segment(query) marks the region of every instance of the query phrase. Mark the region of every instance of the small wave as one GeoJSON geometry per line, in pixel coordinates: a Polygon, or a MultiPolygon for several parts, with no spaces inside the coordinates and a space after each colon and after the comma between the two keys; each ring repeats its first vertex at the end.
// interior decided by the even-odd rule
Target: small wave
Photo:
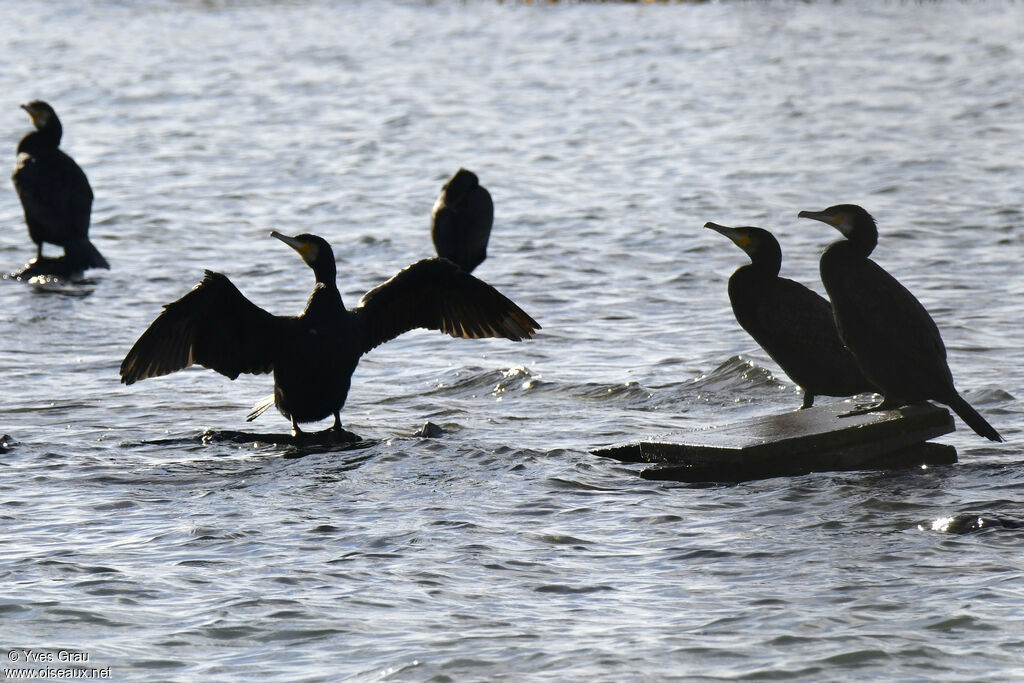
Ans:
{"type": "Polygon", "coordinates": [[[23,605],[11,602],[4,602],[0,604],[0,615],[9,614],[16,614],[24,612],[30,612],[32,609],[23,605]]]}
{"type": "Polygon", "coordinates": [[[1011,403],[1016,400],[1012,394],[1002,389],[996,388],[985,388],[983,389],[965,390],[963,394],[965,398],[969,398],[972,404],[989,405],[995,405],[1011,403]]]}
{"type": "Polygon", "coordinates": [[[824,658],[822,662],[832,665],[840,665],[846,667],[851,667],[862,666],[872,662],[890,659],[891,657],[888,653],[882,650],[872,649],[862,649],[837,654],[824,658]]]}
{"type": "Polygon", "coordinates": [[[198,631],[199,636],[219,641],[243,641],[264,634],[263,630],[254,627],[242,626],[225,626],[223,627],[209,627],[203,628],[198,631]]]}
{"type": "Polygon", "coordinates": [[[611,399],[620,400],[625,399],[629,402],[640,403],[653,399],[654,395],[651,390],[634,381],[629,381],[622,383],[609,384],[603,383],[589,383],[577,386],[577,391],[573,392],[581,398],[593,400],[604,400],[611,399]]]}
{"type": "Polygon", "coordinates": [[[775,377],[771,371],[751,360],[740,355],[731,357],[709,373],[700,376],[694,379],[691,385],[699,390],[717,393],[734,393],[736,389],[753,387],[782,388],[790,386],[775,377]]]}
{"type": "Polygon", "coordinates": [[[699,549],[690,550],[677,554],[670,558],[670,562],[690,562],[698,560],[711,560],[716,561],[736,557],[736,553],[728,551],[724,551],[706,548],[697,548],[699,549]]]}
{"type": "Polygon", "coordinates": [[[543,543],[559,546],[571,546],[580,549],[585,549],[593,545],[592,542],[566,535],[543,534],[533,536],[535,539],[543,543]]]}
{"type": "Polygon", "coordinates": [[[999,628],[976,617],[968,614],[961,614],[959,615],[941,619],[924,627],[928,630],[944,633],[957,633],[967,631],[997,631],[999,628]]]}
{"type": "Polygon", "coordinates": [[[528,392],[537,388],[541,383],[541,377],[539,374],[535,375],[525,366],[518,366],[502,371],[501,379],[494,387],[491,391],[492,395],[497,395],[504,394],[508,392],[528,392]]]}
{"type": "Polygon", "coordinates": [[[664,407],[674,408],[679,404],[691,404],[696,401],[734,403],[738,394],[750,395],[750,389],[793,390],[793,386],[776,378],[771,371],[742,356],[733,356],[710,372],[687,381],[684,377],[670,385],[671,392],[659,391],[636,381],[614,382],[570,382],[548,381],[540,374],[524,366],[517,366],[501,370],[485,370],[477,368],[465,368],[453,372],[450,377],[442,378],[426,395],[467,396],[487,392],[496,397],[512,395],[559,394],[587,401],[605,402],[633,409],[646,409],[664,407]]]}
{"type": "Polygon", "coordinates": [[[571,586],[563,584],[547,584],[535,588],[533,592],[542,593],[550,593],[566,595],[579,594],[583,594],[615,590],[612,586],[601,584],[590,586],[571,586]]]}
{"type": "Polygon", "coordinates": [[[535,391],[543,387],[548,387],[548,383],[542,381],[540,374],[535,374],[524,366],[515,366],[504,370],[473,368],[464,368],[456,371],[438,381],[434,389],[428,391],[427,395],[440,395],[452,396],[467,395],[487,392],[495,396],[517,392],[522,393],[535,391]]]}

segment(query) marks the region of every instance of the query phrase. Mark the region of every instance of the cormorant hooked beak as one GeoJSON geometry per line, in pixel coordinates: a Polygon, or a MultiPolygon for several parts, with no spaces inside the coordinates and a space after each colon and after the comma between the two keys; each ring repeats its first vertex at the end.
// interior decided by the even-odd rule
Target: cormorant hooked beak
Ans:
{"type": "Polygon", "coordinates": [[[33,124],[37,129],[46,124],[48,116],[45,110],[34,106],[34,103],[27,103],[19,105],[30,117],[33,124]]]}
{"type": "Polygon", "coordinates": [[[849,219],[849,214],[843,211],[835,212],[828,209],[822,211],[801,211],[797,214],[799,218],[807,218],[820,221],[833,227],[839,231],[844,237],[849,237],[853,228],[853,224],[849,219]]]}
{"type": "Polygon", "coordinates": [[[318,248],[316,244],[296,237],[290,237],[273,230],[270,234],[274,238],[278,239],[294,249],[299,253],[307,264],[311,264],[315,261],[318,254],[318,248]]]}
{"type": "Polygon", "coordinates": [[[748,232],[740,228],[733,228],[721,225],[711,222],[707,222],[704,227],[715,231],[727,237],[743,250],[750,244],[752,240],[748,232]]]}
{"type": "Polygon", "coordinates": [[[838,226],[841,221],[841,216],[831,214],[826,211],[807,211],[805,210],[798,213],[798,218],[806,218],[820,221],[838,228],[838,226]]]}

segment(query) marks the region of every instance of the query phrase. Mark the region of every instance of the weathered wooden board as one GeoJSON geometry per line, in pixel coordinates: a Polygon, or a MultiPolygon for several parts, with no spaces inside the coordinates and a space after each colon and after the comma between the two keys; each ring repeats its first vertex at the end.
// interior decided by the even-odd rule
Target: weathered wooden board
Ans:
{"type": "Polygon", "coordinates": [[[248,443],[255,442],[280,445],[301,446],[346,446],[362,444],[363,440],[357,435],[346,430],[337,431],[332,428],[319,431],[303,431],[297,436],[290,433],[260,433],[225,430],[205,430],[201,436],[202,443],[219,442],[248,443]]]}
{"type": "Polygon", "coordinates": [[[953,431],[955,427],[950,413],[944,408],[924,403],[893,410],[844,415],[856,407],[851,401],[845,401],[802,410],[753,418],[707,429],[679,432],[632,443],[593,450],[594,454],[624,461],[665,465],[642,473],[647,478],[687,481],[739,481],[777,476],[788,476],[810,472],[904,467],[953,463],[957,461],[955,449],[950,446],[924,443],[929,439],[953,431]]]}

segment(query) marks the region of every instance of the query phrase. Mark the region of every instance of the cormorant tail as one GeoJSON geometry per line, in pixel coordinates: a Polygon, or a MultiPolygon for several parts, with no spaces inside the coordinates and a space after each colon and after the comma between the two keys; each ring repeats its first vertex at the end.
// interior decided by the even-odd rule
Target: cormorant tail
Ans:
{"type": "Polygon", "coordinates": [[[956,392],[954,396],[946,403],[969,427],[979,435],[996,442],[1005,441],[994,428],[956,392]]]}
{"type": "Polygon", "coordinates": [[[246,420],[250,422],[254,420],[275,404],[275,394],[271,394],[264,397],[257,402],[249,414],[247,415],[246,420]]]}
{"type": "Polygon", "coordinates": [[[110,265],[94,245],[86,238],[65,243],[64,248],[67,259],[71,264],[74,269],[101,268],[110,269],[110,265]]]}

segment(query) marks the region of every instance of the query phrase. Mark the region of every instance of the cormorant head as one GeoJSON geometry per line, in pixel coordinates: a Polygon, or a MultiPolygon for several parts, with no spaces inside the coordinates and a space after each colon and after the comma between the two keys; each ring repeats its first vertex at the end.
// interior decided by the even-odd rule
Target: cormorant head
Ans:
{"type": "Polygon", "coordinates": [[[850,240],[862,240],[869,239],[877,242],[877,228],[873,217],[860,206],[852,204],[842,204],[829,207],[822,211],[800,211],[797,217],[814,219],[831,225],[850,240]]]}
{"type": "Polygon", "coordinates": [[[781,265],[781,249],[775,237],[769,231],[756,227],[727,227],[711,222],[707,222],[704,227],[716,231],[730,239],[750,257],[753,264],[774,269],[776,275],[781,265]]]}
{"type": "Polygon", "coordinates": [[[445,184],[442,189],[442,193],[445,198],[445,203],[451,206],[455,206],[461,203],[468,193],[479,184],[478,178],[474,173],[461,167],[445,184]]]}
{"type": "Polygon", "coordinates": [[[319,236],[305,233],[290,237],[272,230],[271,236],[276,238],[295,249],[302,257],[305,263],[313,269],[318,281],[333,285],[335,276],[335,260],[332,248],[328,242],[319,236]]]}
{"type": "Polygon", "coordinates": [[[34,100],[28,103],[20,105],[29,115],[35,128],[40,130],[48,126],[53,122],[60,122],[56,114],[52,107],[44,101],[40,100],[34,100]]]}

